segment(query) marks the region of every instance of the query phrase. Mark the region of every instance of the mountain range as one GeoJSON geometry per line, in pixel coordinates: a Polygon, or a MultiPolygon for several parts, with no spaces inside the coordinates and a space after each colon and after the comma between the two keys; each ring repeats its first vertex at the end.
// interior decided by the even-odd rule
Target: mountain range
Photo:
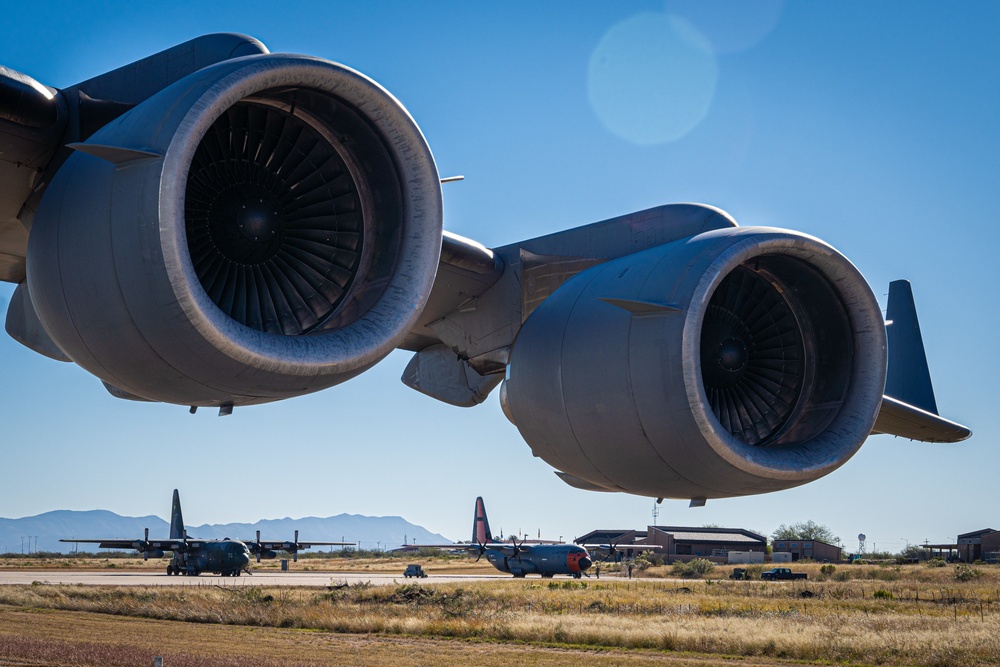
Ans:
{"type": "MultiPolygon", "coordinates": [[[[359,543],[362,549],[392,549],[401,546],[405,540],[410,543],[437,544],[452,542],[448,538],[411,523],[398,516],[376,517],[352,514],[341,514],[323,518],[317,517],[269,519],[248,523],[212,524],[186,527],[190,538],[211,539],[229,538],[251,540],[259,529],[263,540],[292,540],[298,528],[300,542],[319,541],[345,541],[359,543]]],[[[62,543],[59,539],[142,539],[146,527],[151,538],[166,538],[169,534],[169,522],[156,516],[128,517],[104,510],[75,511],[69,510],[56,510],[34,516],[15,519],[0,518],[0,553],[28,553],[37,551],[66,553],[76,550],[74,543],[62,543]]],[[[79,545],[79,551],[97,551],[96,545],[79,545]]]]}

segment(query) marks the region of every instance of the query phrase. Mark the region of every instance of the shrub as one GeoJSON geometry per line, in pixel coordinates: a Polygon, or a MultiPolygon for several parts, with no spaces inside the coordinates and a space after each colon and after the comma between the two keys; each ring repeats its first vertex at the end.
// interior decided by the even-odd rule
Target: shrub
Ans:
{"type": "Polygon", "coordinates": [[[831,575],[835,572],[836,568],[833,564],[826,564],[820,567],[820,571],[823,575],[827,575],[827,576],[831,575]]]}
{"type": "Polygon", "coordinates": [[[963,564],[957,564],[955,567],[955,580],[962,582],[971,581],[982,577],[983,573],[980,569],[963,564]]]}
{"type": "Polygon", "coordinates": [[[927,561],[926,565],[933,568],[942,567],[946,567],[946,561],[941,558],[932,558],[927,561]]]}
{"type": "Polygon", "coordinates": [[[894,595],[889,591],[881,589],[874,591],[873,598],[878,599],[887,599],[891,600],[894,599],[894,595]]]}
{"type": "Polygon", "coordinates": [[[675,576],[679,576],[685,578],[698,578],[711,572],[715,568],[715,564],[706,559],[697,558],[688,562],[676,561],[672,564],[672,572],[675,576]]]}

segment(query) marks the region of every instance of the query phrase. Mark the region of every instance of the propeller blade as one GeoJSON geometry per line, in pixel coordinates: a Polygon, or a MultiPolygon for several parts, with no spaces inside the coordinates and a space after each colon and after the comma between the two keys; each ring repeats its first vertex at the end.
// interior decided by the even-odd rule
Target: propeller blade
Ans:
{"type": "Polygon", "coordinates": [[[256,530],[256,559],[259,564],[261,561],[261,553],[260,534],[260,530],[256,530]]]}
{"type": "Polygon", "coordinates": [[[294,532],[293,562],[297,562],[297,557],[299,546],[299,531],[297,528],[294,532]]]}
{"type": "Polygon", "coordinates": [[[148,542],[149,530],[147,526],[144,531],[143,557],[144,561],[148,561],[148,542]]]}

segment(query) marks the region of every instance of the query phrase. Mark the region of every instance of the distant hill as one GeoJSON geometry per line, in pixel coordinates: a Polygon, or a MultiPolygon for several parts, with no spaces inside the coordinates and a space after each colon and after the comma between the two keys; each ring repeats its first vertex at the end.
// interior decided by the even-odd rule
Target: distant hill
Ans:
{"type": "MultiPolygon", "coordinates": [[[[186,527],[190,537],[205,539],[253,539],[258,528],[264,540],[292,540],[296,529],[300,531],[299,541],[337,541],[360,542],[363,549],[381,548],[386,550],[402,546],[404,538],[410,543],[438,544],[452,542],[448,538],[408,522],[397,516],[375,517],[347,514],[342,514],[324,518],[314,517],[261,520],[255,523],[211,524],[186,527]]],[[[104,510],[79,511],[57,510],[30,517],[16,519],[0,518],[0,553],[15,553],[41,551],[67,553],[74,550],[73,543],[60,543],[59,539],[140,539],[148,526],[151,538],[166,538],[169,534],[169,522],[156,516],[126,517],[104,510]]],[[[80,545],[79,551],[96,551],[96,545],[80,545]]]]}

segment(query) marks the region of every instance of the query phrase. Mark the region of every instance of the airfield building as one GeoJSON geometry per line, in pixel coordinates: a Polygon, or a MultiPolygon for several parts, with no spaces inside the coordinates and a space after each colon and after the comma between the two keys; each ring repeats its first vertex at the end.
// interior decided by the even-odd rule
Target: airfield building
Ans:
{"type": "Polygon", "coordinates": [[[774,540],[773,547],[773,561],[793,562],[803,559],[810,559],[823,562],[839,562],[842,557],[842,551],[840,547],[817,540],[774,540]],[[789,554],[783,558],[778,554],[789,554]]]}
{"type": "Polygon", "coordinates": [[[638,546],[645,544],[659,546],[657,552],[667,563],[704,558],[722,564],[728,562],[729,552],[766,552],[767,541],[765,537],[744,529],[665,526],[648,526],[646,531],[601,529],[592,531],[574,540],[577,544],[598,545],[638,546]]]}
{"type": "Polygon", "coordinates": [[[982,529],[957,536],[957,550],[959,561],[970,563],[978,560],[986,562],[996,563],[1000,557],[1000,531],[992,529],[982,529]]]}

